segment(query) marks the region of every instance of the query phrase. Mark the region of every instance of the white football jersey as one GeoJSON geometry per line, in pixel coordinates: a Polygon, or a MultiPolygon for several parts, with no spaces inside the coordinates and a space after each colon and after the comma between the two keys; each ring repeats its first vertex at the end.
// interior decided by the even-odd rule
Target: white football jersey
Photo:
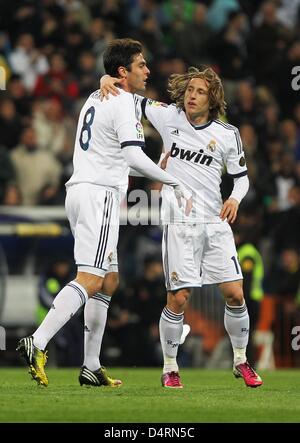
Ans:
{"type": "Polygon", "coordinates": [[[162,205],[161,218],[164,223],[193,222],[217,223],[221,222],[219,215],[223,204],[220,191],[221,177],[225,171],[234,178],[247,175],[247,168],[241,140],[238,129],[219,120],[213,120],[201,126],[193,126],[187,119],[185,112],[173,105],[169,105],[145,98],[141,102],[142,111],[144,115],[158,131],[162,138],[165,152],[171,151],[167,164],[167,171],[183,183],[193,194],[193,208],[189,217],[184,216],[184,208],[179,208],[172,188],[164,184],[162,191],[162,205]]]}
{"type": "Polygon", "coordinates": [[[133,94],[120,90],[119,96],[111,96],[109,100],[100,101],[100,92],[98,89],[89,96],[82,108],[79,117],[77,129],[73,159],[74,171],[70,179],[66,184],[67,187],[79,183],[90,183],[115,188],[123,193],[127,191],[129,169],[128,165],[122,153],[122,148],[129,146],[145,147],[143,128],[140,122],[141,118],[141,110],[137,100],[133,94]]]}

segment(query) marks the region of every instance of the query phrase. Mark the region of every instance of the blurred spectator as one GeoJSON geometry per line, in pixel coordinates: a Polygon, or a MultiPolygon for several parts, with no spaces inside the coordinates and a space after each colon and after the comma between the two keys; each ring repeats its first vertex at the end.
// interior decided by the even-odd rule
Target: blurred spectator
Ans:
{"type": "MultiPolygon", "coordinates": [[[[41,24],[41,31],[40,29],[41,37],[41,44],[43,47],[45,54],[49,55],[53,52],[56,47],[62,47],[64,38],[63,28],[63,24],[62,19],[64,15],[63,8],[59,9],[55,12],[48,7],[44,9],[42,16],[43,16],[43,20],[41,24]]],[[[59,5],[55,5],[59,8],[59,5]]]]}
{"type": "Polygon", "coordinates": [[[9,98],[3,98],[0,102],[0,144],[4,145],[9,151],[11,149],[19,143],[19,139],[22,131],[22,125],[20,116],[17,114],[15,105],[13,101],[9,98]]]}
{"type": "Polygon", "coordinates": [[[272,233],[275,251],[281,251],[286,248],[293,247],[300,251],[300,188],[299,184],[291,187],[288,193],[288,201],[291,206],[288,210],[282,212],[277,220],[277,222],[273,228],[272,233]]]}
{"type": "Polygon", "coordinates": [[[270,137],[265,140],[265,141],[266,164],[270,167],[268,167],[267,175],[273,174],[277,174],[279,172],[281,164],[281,158],[284,152],[284,146],[282,141],[280,137],[274,136],[275,137],[270,137]]]}
{"type": "MultiPolygon", "coordinates": [[[[171,2],[169,1],[164,2],[161,4],[155,0],[128,0],[128,24],[128,28],[138,29],[141,25],[142,17],[146,15],[153,15],[158,22],[160,27],[169,24],[174,21],[174,17],[172,17],[172,8],[177,9],[178,5],[185,9],[185,5],[191,6],[190,0],[180,1],[180,5],[176,0],[171,2]]],[[[183,16],[185,14],[181,14],[182,9],[179,14],[179,16],[183,16]]]]}
{"type": "Polygon", "coordinates": [[[67,30],[65,35],[64,50],[65,55],[66,53],[66,58],[68,65],[70,71],[73,72],[77,69],[79,57],[81,52],[89,48],[89,42],[87,37],[80,27],[79,25],[74,25],[67,30]]]}
{"type": "Polygon", "coordinates": [[[279,137],[279,109],[278,104],[274,102],[266,105],[263,110],[262,124],[259,127],[259,134],[263,144],[267,139],[279,137]]]}
{"type": "Polygon", "coordinates": [[[208,23],[212,30],[216,32],[220,31],[227,23],[228,17],[231,12],[240,10],[240,6],[238,0],[213,0],[209,6],[208,15],[208,23]]]}
{"type": "Polygon", "coordinates": [[[105,2],[101,2],[100,6],[97,5],[97,9],[95,8],[95,12],[101,16],[108,25],[109,28],[121,38],[128,36],[128,33],[130,28],[128,25],[127,16],[129,13],[126,2],[123,2],[119,0],[106,0],[105,2]]]}
{"type": "Polygon", "coordinates": [[[65,12],[67,16],[66,20],[68,21],[68,17],[69,15],[69,19],[72,23],[80,25],[81,29],[87,30],[89,27],[91,19],[91,16],[89,8],[84,2],[76,0],[64,0],[63,4],[65,9],[65,12]]]}
{"type": "Polygon", "coordinates": [[[299,21],[300,4],[300,0],[280,0],[279,5],[279,7],[277,11],[277,16],[279,21],[285,26],[291,29],[293,29],[297,24],[298,19],[299,21]]]}
{"type": "Polygon", "coordinates": [[[9,59],[13,72],[20,75],[26,89],[30,92],[34,87],[38,76],[44,74],[48,71],[49,67],[46,57],[42,55],[40,51],[36,48],[33,35],[28,33],[24,33],[18,38],[17,43],[15,48],[10,55],[9,59]]]}
{"type": "Polygon", "coordinates": [[[276,189],[276,205],[278,211],[284,211],[290,208],[292,205],[288,198],[288,195],[291,188],[297,184],[297,178],[295,174],[294,165],[294,161],[293,157],[289,154],[285,154],[281,157],[280,164],[280,168],[278,172],[274,178],[276,189]]]}
{"type": "Polygon", "coordinates": [[[281,56],[285,49],[287,37],[284,27],[279,22],[277,16],[277,6],[276,2],[266,0],[261,6],[260,13],[261,17],[258,24],[256,25],[251,33],[251,45],[253,60],[253,64],[258,83],[269,85],[273,85],[274,74],[277,70],[281,61],[281,56]]]}
{"type": "Polygon", "coordinates": [[[96,58],[96,66],[99,74],[102,75],[105,73],[103,62],[103,54],[106,48],[109,41],[116,37],[110,29],[108,29],[104,20],[100,18],[94,18],[91,22],[89,30],[89,36],[91,43],[90,48],[96,58]]]}
{"type": "Polygon", "coordinates": [[[51,204],[57,195],[61,172],[61,166],[51,153],[41,150],[37,144],[35,130],[31,127],[26,127],[23,131],[21,138],[21,144],[14,149],[11,153],[11,157],[16,173],[16,182],[21,194],[21,201],[23,205],[29,205],[44,204],[48,202],[51,204]]]}
{"type": "Polygon", "coordinates": [[[0,57],[1,65],[4,65],[8,59],[9,55],[11,51],[11,43],[7,33],[1,31],[2,28],[0,26],[0,55],[3,57],[0,57]]]}
{"type": "Polygon", "coordinates": [[[80,55],[78,62],[78,67],[76,73],[76,77],[78,82],[79,92],[80,97],[85,98],[94,90],[98,89],[99,85],[99,74],[96,67],[96,58],[94,54],[88,51],[83,51],[80,55]]]}
{"type": "Polygon", "coordinates": [[[50,60],[50,68],[47,74],[43,75],[38,78],[33,92],[35,96],[40,97],[55,98],[62,102],[62,104],[68,108],[73,104],[73,100],[78,97],[79,93],[78,85],[75,79],[68,71],[66,62],[64,56],[57,52],[51,55],[50,60]]]}
{"type": "Polygon", "coordinates": [[[18,29],[18,33],[29,33],[38,37],[39,37],[40,8],[37,8],[35,0],[27,0],[25,1],[17,1],[11,2],[7,1],[3,3],[8,4],[7,19],[8,23],[8,28],[11,35],[14,35],[18,29]]]}
{"type": "Polygon", "coordinates": [[[249,81],[243,80],[245,81],[240,81],[237,85],[236,101],[232,104],[228,110],[228,118],[230,123],[238,127],[244,123],[249,123],[255,126],[255,127],[261,123],[262,119],[262,114],[260,106],[256,98],[255,90],[253,84],[249,81]]]}
{"type": "Polygon", "coordinates": [[[26,90],[20,76],[15,74],[10,77],[7,89],[10,97],[13,101],[15,105],[17,113],[18,113],[23,123],[29,123],[30,116],[31,112],[31,107],[32,101],[30,96],[26,90]]]}
{"type": "Polygon", "coordinates": [[[5,205],[15,205],[21,203],[17,198],[13,199],[13,195],[17,193],[16,184],[16,176],[13,164],[8,153],[6,148],[0,144],[0,204],[5,205]]]}
{"type": "Polygon", "coordinates": [[[142,42],[142,43],[147,49],[151,59],[155,59],[159,57],[162,57],[167,54],[167,49],[163,39],[163,34],[160,27],[156,16],[152,14],[143,14],[141,21],[141,26],[138,30],[133,33],[133,38],[134,38],[142,42]]]}
{"type": "Polygon", "coordinates": [[[65,115],[63,107],[61,102],[54,98],[50,98],[43,101],[40,106],[37,106],[33,116],[33,126],[35,130],[37,141],[39,148],[43,149],[52,154],[58,159],[68,159],[72,157],[76,128],[73,121],[65,115]]]}
{"type": "Polygon", "coordinates": [[[295,152],[297,137],[297,127],[295,122],[291,119],[286,119],[281,122],[280,127],[280,131],[284,144],[284,150],[285,152],[293,157],[295,156],[295,152]]]}
{"type": "Polygon", "coordinates": [[[240,11],[234,11],[229,14],[229,20],[223,31],[217,35],[214,40],[214,50],[215,58],[217,59],[220,70],[220,75],[227,80],[234,80],[243,79],[251,73],[248,64],[248,53],[246,42],[248,31],[248,26],[247,17],[240,11]]]}
{"type": "Polygon", "coordinates": [[[172,41],[176,42],[176,53],[190,66],[198,67],[202,64],[206,64],[212,61],[211,48],[211,44],[213,37],[213,35],[207,23],[207,8],[204,4],[198,3],[195,6],[192,22],[185,22],[177,29],[172,28],[173,33],[172,37],[172,41]],[[201,39],[198,38],[201,34],[201,39]],[[188,34],[189,38],[186,38],[188,34]]]}
{"type": "Polygon", "coordinates": [[[288,118],[293,117],[295,107],[300,104],[299,91],[294,89],[292,83],[294,76],[292,73],[293,68],[300,65],[300,38],[292,42],[284,53],[279,65],[276,68],[273,74],[275,90],[280,107],[281,118],[288,118]]]}

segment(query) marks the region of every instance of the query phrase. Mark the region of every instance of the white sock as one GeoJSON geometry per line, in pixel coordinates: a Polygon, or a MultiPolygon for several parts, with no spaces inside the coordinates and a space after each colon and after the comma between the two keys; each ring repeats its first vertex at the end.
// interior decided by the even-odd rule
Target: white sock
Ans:
{"type": "Polygon", "coordinates": [[[224,322],[225,328],[230,338],[233,350],[234,356],[234,365],[243,363],[247,360],[246,353],[246,348],[248,343],[249,335],[249,317],[245,301],[242,306],[230,306],[226,303],[225,309],[224,322]]]}
{"type": "Polygon", "coordinates": [[[165,307],[162,312],[159,324],[160,335],[160,339],[163,353],[164,361],[163,373],[174,371],[178,372],[178,367],[176,358],[177,356],[178,348],[183,329],[183,320],[184,316],[183,313],[177,314],[165,307]]]}
{"type": "Polygon", "coordinates": [[[100,360],[100,353],[103,335],[107,318],[107,313],[111,297],[97,292],[93,297],[89,299],[85,306],[84,315],[84,320],[85,324],[84,331],[84,338],[85,342],[84,349],[84,365],[93,372],[101,367],[100,360]]]}
{"type": "Polygon", "coordinates": [[[34,332],[33,337],[34,338],[33,343],[39,349],[44,350],[50,340],[67,322],[77,311],[80,307],[84,305],[88,298],[88,295],[85,289],[78,283],[74,281],[72,281],[59,292],[55,298],[51,308],[38,329],[34,332]]]}

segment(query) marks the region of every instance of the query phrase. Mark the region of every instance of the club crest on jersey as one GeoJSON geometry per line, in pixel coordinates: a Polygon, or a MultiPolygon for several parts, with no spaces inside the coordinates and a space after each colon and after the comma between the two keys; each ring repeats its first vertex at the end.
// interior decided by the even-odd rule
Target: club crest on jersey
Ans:
{"type": "Polygon", "coordinates": [[[148,99],[147,102],[148,105],[153,106],[159,107],[160,106],[164,107],[168,107],[168,105],[162,102],[156,101],[157,100],[148,99]]]}
{"type": "Polygon", "coordinates": [[[174,135],[179,136],[179,131],[180,130],[176,129],[170,132],[172,133],[170,134],[174,135]]]}
{"type": "Polygon", "coordinates": [[[175,282],[179,281],[179,277],[177,273],[176,272],[172,272],[171,275],[171,281],[175,282]]]}
{"type": "Polygon", "coordinates": [[[208,143],[207,148],[208,149],[212,152],[214,152],[216,149],[216,141],[213,139],[208,143]]]}

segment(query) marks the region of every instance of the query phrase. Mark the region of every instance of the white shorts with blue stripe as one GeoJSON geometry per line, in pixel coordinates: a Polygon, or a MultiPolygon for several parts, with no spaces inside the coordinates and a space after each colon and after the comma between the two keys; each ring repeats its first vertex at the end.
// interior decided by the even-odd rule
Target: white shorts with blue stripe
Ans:
{"type": "Polygon", "coordinates": [[[200,287],[206,284],[216,284],[244,279],[238,259],[232,231],[227,221],[219,223],[179,224],[168,224],[164,226],[162,246],[163,264],[167,290],[174,291],[184,288],[193,287],[200,287]]]}
{"type": "Polygon", "coordinates": [[[70,225],[74,238],[74,256],[78,271],[85,272],[104,277],[106,273],[113,272],[118,272],[117,249],[119,230],[120,197],[118,191],[89,183],[80,183],[68,187],[65,206],[70,225]]]}

